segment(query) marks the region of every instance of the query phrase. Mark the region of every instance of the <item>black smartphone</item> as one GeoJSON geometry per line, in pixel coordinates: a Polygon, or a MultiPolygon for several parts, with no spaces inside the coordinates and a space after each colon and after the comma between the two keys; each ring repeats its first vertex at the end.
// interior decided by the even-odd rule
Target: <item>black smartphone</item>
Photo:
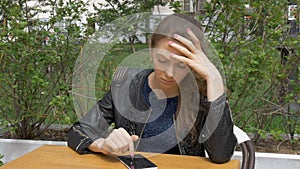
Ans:
{"type": "Polygon", "coordinates": [[[118,159],[129,169],[156,169],[158,168],[155,164],[145,157],[143,155],[139,154],[135,154],[134,158],[133,159],[130,155],[118,156],[118,159]]]}

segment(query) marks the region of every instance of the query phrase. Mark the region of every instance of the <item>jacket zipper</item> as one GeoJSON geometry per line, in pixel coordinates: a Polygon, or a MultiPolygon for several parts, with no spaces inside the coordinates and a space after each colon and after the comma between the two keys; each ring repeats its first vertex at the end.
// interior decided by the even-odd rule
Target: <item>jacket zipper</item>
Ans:
{"type": "Polygon", "coordinates": [[[150,109],[150,111],[144,125],[142,130],[140,134],[140,139],[137,141],[136,148],[137,149],[143,134],[144,130],[149,119],[152,112],[152,109],[150,109]]]}
{"type": "Polygon", "coordinates": [[[178,135],[177,134],[177,130],[175,118],[174,113],[173,115],[173,120],[175,132],[176,140],[178,145],[179,151],[181,155],[183,154],[182,151],[181,147],[179,143],[178,135]]]}

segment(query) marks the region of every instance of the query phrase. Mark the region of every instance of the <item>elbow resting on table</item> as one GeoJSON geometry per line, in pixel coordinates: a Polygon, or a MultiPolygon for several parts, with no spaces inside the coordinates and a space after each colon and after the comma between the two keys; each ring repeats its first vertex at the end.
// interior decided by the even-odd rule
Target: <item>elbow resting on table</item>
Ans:
{"type": "Polygon", "coordinates": [[[229,156],[220,157],[222,156],[216,157],[210,157],[210,160],[214,163],[220,164],[225,163],[231,160],[232,155],[227,155],[229,156]]]}

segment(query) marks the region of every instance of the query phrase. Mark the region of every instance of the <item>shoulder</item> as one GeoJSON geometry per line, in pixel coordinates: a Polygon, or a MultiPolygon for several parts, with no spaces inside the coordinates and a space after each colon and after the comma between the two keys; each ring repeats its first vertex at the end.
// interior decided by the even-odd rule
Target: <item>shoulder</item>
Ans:
{"type": "Polygon", "coordinates": [[[123,80],[129,77],[131,77],[135,75],[138,71],[138,69],[135,69],[127,67],[121,67],[117,68],[113,75],[113,76],[112,80],[114,81],[123,80]]]}

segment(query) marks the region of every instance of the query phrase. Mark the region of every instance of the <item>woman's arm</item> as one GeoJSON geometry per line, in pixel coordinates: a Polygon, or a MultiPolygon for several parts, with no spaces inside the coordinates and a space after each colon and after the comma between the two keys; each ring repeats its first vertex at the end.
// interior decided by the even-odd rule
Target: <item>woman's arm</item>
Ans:
{"type": "Polygon", "coordinates": [[[230,160],[233,154],[237,141],[235,136],[233,132],[233,121],[231,115],[229,104],[226,100],[226,95],[224,94],[217,99],[213,102],[207,102],[205,107],[207,108],[206,122],[201,132],[199,140],[202,142],[211,160],[216,163],[224,163],[230,160]]]}
{"type": "Polygon", "coordinates": [[[114,120],[113,105],[113,103],[111,95],[111,91],[108,91],[104,97],[100,100],[97,103],[94,107],[77,122],[73,124],[68,133],[68,138],[67,142],[69,147],[76,151],[80,154],[90,153],[91,152],[87,147],[91,144],[97,139],[102,137],[103,138],[107,137],[109,133],[109,129],[110,125],[114,120]]]}
{"type": "Polygon", "coordinates": [[[115,109],[114,103],[112,98],[111,89],[104,97],[104,98],[97,102],[97,104],[77,123],[70,129],[68,136],[68,146],[75,150],[80,154],[88,153],[93,152],[99,152],[104,154],[115,153],[124,153],[129,150],[132,155],[134,151],[134,147],[133,142],[137,140],[139,136],[133,135],[130,136],[128,132],[124,128],[111,129],[110,125],[114,122],[116,122],[115,119],[118,113],[115,109]]]}
{"type": "Polygon", "coordinates": [[[233,132],[233,122],[231,117],[231,113],[226,98],[222,76],[214,64],[211,62],[203,51],[200,42],[191,30],[188,29],[187,32],[191,40],[185,38],[179,35],[174,35],[174,38],[184,44],[186,47],[180,45],[176,43],[168,43],[173,47],[185,55],[183,56],[179,56],[172,53],[172,57],[183,62],[189,66],[194,72],[205,80],[207,84],[207,96],[206,107],[206,114],[205,123],[199,137],[199,141],[203,144],[211,160],[216,163],[223,163],[228,161],[232,157],[234,149],[236,145],[236,140],[235,136],[233,132]]]}

